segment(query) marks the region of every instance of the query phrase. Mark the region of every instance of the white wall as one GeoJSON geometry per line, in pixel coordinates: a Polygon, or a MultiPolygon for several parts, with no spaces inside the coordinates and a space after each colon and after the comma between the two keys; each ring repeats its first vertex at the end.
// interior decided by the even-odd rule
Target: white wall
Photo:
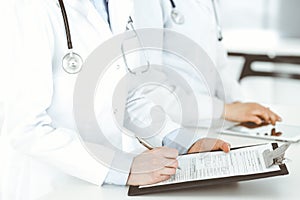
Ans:
{"type": "Polygon", "coordinates": [[[300,1],[298,0],[281,0],[279,18],[279,25],[278,27],[280,31],[280,35],[284,37],[295,37],[300,38],[300,28],[299,24],[300,18],[300,14],[299,10],[300,6],[300,1]]]}
{"type": "Polygon", "coordinates": [[[242,29],[244,28],[249,29],[277,29],[277,25],[278,19],[277,21],[280,0],[219,0],[220,6],[220,11],[222,23],[224,29],[237,29],[235,28],[242,29]]]}

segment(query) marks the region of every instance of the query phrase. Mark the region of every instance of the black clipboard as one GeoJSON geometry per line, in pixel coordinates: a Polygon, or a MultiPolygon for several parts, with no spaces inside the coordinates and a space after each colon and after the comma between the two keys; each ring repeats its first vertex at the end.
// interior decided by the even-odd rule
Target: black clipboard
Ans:
{"type": "MultiPolygon", "coordinates": [[[[256,174],[244,175],[234,176],[219,178],[203,180],[192,181],[180,183],[171,184],[151,187],[141,188],[138,187],[140,186],[130,186],[128,192],[128,196],[133,196],[149,194],[154,193],[158,193],[179,190],[187,189],[196,188],[207,186],[224,184],[236,182],[253,180],[277,176],[288,175],[289,173],[285,164],[279,165],[280,168],[281,169],[277,171],[256,174]]],[[[277,143],[272,143],[273,149],[279,148],[277,143]]],[[[232,148],[232,150],[244,148],[248,147],[252,147],[250,146],[243,146],[245,147],[232,148]]],[[[252,146],[256,146],[258,145],[254,145],[252,146]]]]}

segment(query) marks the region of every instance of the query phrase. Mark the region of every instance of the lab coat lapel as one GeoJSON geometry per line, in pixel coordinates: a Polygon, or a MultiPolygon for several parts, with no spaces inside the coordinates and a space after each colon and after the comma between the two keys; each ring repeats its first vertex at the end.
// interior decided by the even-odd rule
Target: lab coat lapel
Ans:
{"type": "Polygon", "coordinates": [[[81,14],[87,17],[88,20],[95,29],[96,30],[103,35],[104,34],[108,36],[112,36],[112,33],[109,26],[99,14],[93,5],[90,1],[91,0],[65,0],[66,3],[71,7],[76,10],[81,14]]]}
{"type": "Polygon", "coordinates": [[[126,26],[128,22],[129,17],[131,14],[133,7],[133,0],[109,0],[109,11],[110,17],[111,29],[114,34],[118,34],[123,32],[126,30],[126,26]]]}

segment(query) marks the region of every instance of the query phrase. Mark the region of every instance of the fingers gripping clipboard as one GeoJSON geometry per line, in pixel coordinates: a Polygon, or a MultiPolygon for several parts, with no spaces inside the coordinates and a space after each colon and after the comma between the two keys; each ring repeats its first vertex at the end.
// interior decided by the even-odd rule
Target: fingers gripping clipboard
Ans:
{"type": "Polygon", "coordinates": [[[268,144],[235,148],[231,149],[231,153],[227,154],[222,152],[212,152],[184,155],[178,158],[179,164],[182,170],[178,171],[170,180],[157,184],[145,186],[130,186],[128,192],[128,196],[134,196],[147,194],[164,192],[202,187],[220,184],[225,184],[235,182],[246,181],[271,177],[286,175],[289,173],[285,164],[282,162],[284,158],[284,154],[290,144],[288,144],[278,147],[278,143],[271,143],[273,144],[268,144]],[[181,173],[190,174],[194,174],[194,177],[186,177],[181,173]],[[191,168],[191,163],[198,165],[198,169],[195,170],[195,166],[191,168]],[[210,161],[211,166],[208,165],[210,161]],[[214,169],[211,168],[213,165],[214,169]]]}

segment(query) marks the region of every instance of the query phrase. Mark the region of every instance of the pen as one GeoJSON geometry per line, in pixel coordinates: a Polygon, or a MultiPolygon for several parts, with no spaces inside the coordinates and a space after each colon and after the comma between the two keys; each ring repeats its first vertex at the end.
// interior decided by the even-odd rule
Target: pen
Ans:
{"type": "MultiPolygon", "coordinates": [[[[151,150],[155,148],[149,143],[141,138],[137,136],[136,135],[136,139],[144,146],[148,149],[151,150]]],[[[182,169],[178,166],[177,169],[180,170],[182,169]]]]}

